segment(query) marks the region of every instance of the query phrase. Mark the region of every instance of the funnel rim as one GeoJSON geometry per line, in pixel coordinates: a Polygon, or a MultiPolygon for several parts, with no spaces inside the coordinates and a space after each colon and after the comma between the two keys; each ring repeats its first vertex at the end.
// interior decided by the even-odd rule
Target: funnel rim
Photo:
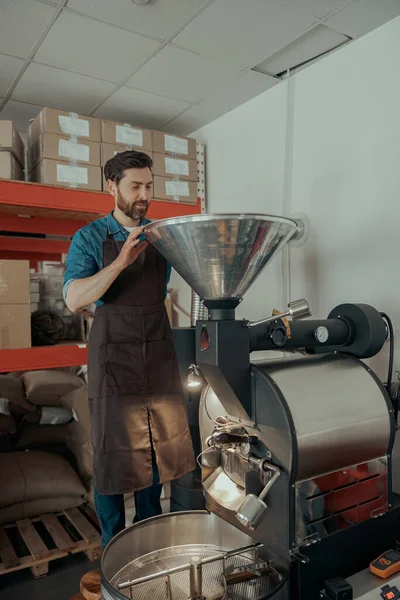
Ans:
{"type": "Polygon", "coordinates": [[[234,301],[238,304],[262,270],[291,238],[295,237],[299,229],[297,221],[282,216],[259,213],[229,212],[216,214],[212,213],[171,217],[152,222],[144,227],[144,235],[189,285],[208,307],[216,311],[224,310],[226,301],[234,301]]]}
{"type": "Polygon", "coordinates": [[[190,219],[191,222],[198,221],[207,221],[215,218],[232,219],[238,219],[243,220],[247,218],[258,219],[262,221],[278,222],[283,224],[292,225],[293,229],[297,229],[298,225],[296,221],[290,218],[275,215],[259,213],[205,213],[201,214],[197,214],[171,217],[152,221],[144,226],[143,231],[145,234],[146,230],[158,225],[166,225],[170,223],[178,224],[187,220],[190,219]]]}

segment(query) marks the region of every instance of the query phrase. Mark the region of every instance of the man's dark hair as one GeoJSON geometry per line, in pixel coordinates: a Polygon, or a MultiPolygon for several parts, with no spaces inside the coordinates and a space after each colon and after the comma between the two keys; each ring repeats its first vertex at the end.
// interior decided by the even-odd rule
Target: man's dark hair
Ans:
{"type": "Polygon", "coordinates": [[[133,168],[140,169],[148,168],[152,171],[153,162],[151,158],[143,152],[132,150],[117,153],[113,158],[108,160],[104,167],[104,176],[106,180],[112,180],[118,185],[124,175],[125,170],[133,168]]]}

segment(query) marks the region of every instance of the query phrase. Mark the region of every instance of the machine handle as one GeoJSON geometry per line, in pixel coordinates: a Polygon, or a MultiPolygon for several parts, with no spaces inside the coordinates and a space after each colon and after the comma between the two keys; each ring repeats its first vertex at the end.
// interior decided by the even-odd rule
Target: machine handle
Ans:
{"type": "Polygon", "coordinates": [[[220,444],[224,445],[227,444],[257,444],[260,439],[256,436],[250,436],[246,434],[238,434],[226,432],[218,432],[212,435],[212,442],[217,445],[220,444]]]}

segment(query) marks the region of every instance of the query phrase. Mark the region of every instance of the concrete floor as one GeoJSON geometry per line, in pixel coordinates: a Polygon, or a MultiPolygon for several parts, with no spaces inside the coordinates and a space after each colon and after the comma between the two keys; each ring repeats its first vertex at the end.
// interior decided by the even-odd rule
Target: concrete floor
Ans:
{"type": "MultiPolygon", "coordinates": [[[[0,577],[0,600],[67,600],[79,591],[81,577],[88,571],[99,568],[101,561],[90,562],[84,553],[68,556],[68,557],[50,562],[48,576],[42,579],[35,580],[29,569],[23,570],[0,577]]],[[[134,496],[125,496],[126,520],[126,526],[131,525],[135,514],[134,496]]],[[[164,513],[168,512],[170,503],[169,496],[169,486],[163,491],[162,508],[164,513]]]]}
{"type": "Polygon", "coordinates": [[[36,580],[33,577],[30,570],[28,569],[5,575],[0,577],[0,600],[68,600],[79,591],[79,586],[81,578],[87,571],[99,568],[101,561],[90,562],[84,553],[75,554],[62,559],[51,561],[49,574],[45,578],[36,580]]]}

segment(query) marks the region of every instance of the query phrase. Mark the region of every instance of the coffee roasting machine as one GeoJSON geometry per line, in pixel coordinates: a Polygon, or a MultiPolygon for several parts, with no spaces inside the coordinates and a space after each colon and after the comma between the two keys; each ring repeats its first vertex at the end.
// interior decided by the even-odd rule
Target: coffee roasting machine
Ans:
{"type": "Polygon", "coordinates": [[[326,319],[313,320],[307,300],[292,301],[286,310],[257,322],[235,319],[235,310],[254,280],[286,243],[302,236],[301,222],[267,215],[200,215],[162,220],[146,226],[145,233],[149,240],[198,294],[208,311],[208,318],[197,322],[196,327],[176,331],[180,343],[193,376],[204,377],[199,416],[202,447],[201,457],[202,479],[207,511],[173,513],[136,524],[114,538],[102,557],[103,599],[144,598],[178,600],[256,599],[295,600],[400,598],[400,572],[393,568],[387,581],[371,573],[368,565],[386,550],[396,551],[396,539],[400,539],[400,508],[391,489],[391,457],[395,434],[394,408],[385,387],[362,359],[373,357],[381,350],[388,335],[386,321],[379,311],[365,304],[343,304],[333,309],[326,319]],[[279,351],[278,358],[250,361],[250,352],[279,351]]]}

